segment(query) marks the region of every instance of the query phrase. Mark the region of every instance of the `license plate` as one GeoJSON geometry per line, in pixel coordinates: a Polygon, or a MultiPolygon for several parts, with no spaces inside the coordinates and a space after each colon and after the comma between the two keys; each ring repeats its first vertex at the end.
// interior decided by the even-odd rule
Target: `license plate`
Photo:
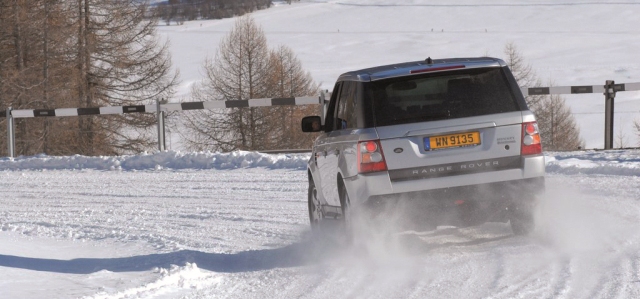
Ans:
{"type": "Polygon", "coordinates": [[[480,145],[481,143],[480,136],[479,132],[467,132],[469,133],[452,134],[448,135],[434,136],[424,138],[424,147],[426,151],[432,150],[456,147],[476,145],[480,145]]]}

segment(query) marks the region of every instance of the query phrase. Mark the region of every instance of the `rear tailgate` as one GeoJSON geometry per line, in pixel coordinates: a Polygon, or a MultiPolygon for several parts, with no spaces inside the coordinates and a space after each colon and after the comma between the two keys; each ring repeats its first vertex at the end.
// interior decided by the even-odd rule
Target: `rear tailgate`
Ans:
{"type": "Polygon", "coordinates": [[[505,113],[428,122],[415,123],[382,127],[377,128],[391,181],[403,181],[428,178],[443,177],[511,169],[522,168],[522,161],[520,155],[522,128],[522,115],[520,111],[505,113]]]}

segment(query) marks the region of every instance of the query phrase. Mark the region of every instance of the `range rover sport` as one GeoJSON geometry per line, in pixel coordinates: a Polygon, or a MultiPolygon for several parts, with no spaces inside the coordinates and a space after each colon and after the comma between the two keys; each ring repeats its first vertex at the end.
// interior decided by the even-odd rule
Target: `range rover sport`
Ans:
{"type": "Polygon", "coordinates": [[[375,67],[344,73],[337,80],[323,118],[319,116],[304,116],[301,125],[304,132],[322,132],[314,143],[308,166],[309,191],[308,196],[309,218],[313,228],[330,219],[346,220],[349,209],[405,204],[434,225],[475,225],[490,221],[509,221],[514,234],[527,234],[534,228],[533,211],[537,195],[544,189],[545,168],[540,136],[534,114],[529,110],[514,78],[504,61],[492,57],[427,60],[375,67]]]}

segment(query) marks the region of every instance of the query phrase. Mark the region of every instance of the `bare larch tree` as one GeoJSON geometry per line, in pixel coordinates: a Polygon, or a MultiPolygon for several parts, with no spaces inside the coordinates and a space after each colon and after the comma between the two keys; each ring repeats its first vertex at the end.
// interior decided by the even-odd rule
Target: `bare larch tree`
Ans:
{"type": "MultiPolygon", "coordinates": [[[[283,45],[270,52],[270,96],[275,97],[284,98],[319,95],[319,86],[315,84],[309,72],[305,72],[300,62],[291,48],[283,45]]],[[[271,148],[278,149],[303,149],[310,148],[317,134],[311,134],[302,132],[300,128],[300,121],[303,116],[318,114],[318,107],[314,105],[307,105],[303,106],[282,106],[269,108],[271,117],[270,122],[273,128],[270,132],[272,136],[269,140],[271,148]]]]}
{"type": "MultiPolygon", "coordinates": [[[[570,108],[566,106],[565,99],[557,95],[547,96],[536,95],[524,97],[529,107],[535,113],[542,138],[542,143],[545,150],[573,150],[584,148],[584,142],[580,137],[580,131],[571,112],[570,108]]],[[[511,70],[520,87],[537,87],[541,86],[541,82],[537,77],[531,66],[526,63],[522,55],[513,43],[509,43],[504,47],[505,61],[511,70]]]]}
{"type": "MultiPolygon", "coordinates": [[[[196,101],[210,101],[215,100],[226,101],[245,100],[261,98],[302,96],[311,94],[317,90],[309,75],[302,70],[299,62],[288,48],[282,47],[275,51],[269,51],[264,31],[249,17],[243,17],[238,19],[230,32],[222,41],[214,59],[206,59],[204,67],[206,77],[202,82],[195,84],[192,90],[192,98],[196,101]]],[[[297,110],[259,107],[215,109],[208,111],[194,111],[184,114],[184,129],[181,134],[182,139],[187,148],[194,150],[228,151],[239,150],[265,150],[285,147],[281,141],[284,133],[280,130],[287,130],[293,126],[290,118],[297,116],[297,110]]]]}
{"type": "MultiPolygon", "coordinates": [[[[10,106],[16,109],[91,107],[114,105],[149,104],[158,99],[170,97],[176,84],[177,73],[172,71],[166,43],[161,43],[155,35],[155,21],[145,17],[148,8],[143,1],[127,0],[0,0],[0,110],[10,106]]],[[[148,127],[154,123],[152,115],[130,115],[16,119],[16,153],[22,155],[45,153],[55,155],[65,154],[108,155],[148,150],[153,143],[148,127]]]]}
{"type": "MultiPolygon", "coordinates": [[[[73,24],[77,30],[76,51],[78,106],[83,107],[92,107],[110,105],[133,105],[150,104],[157,100],[166,99],[172,95],[177,82],[177,72],[172,72],[167,42],[161,44],[155,33],[156,20],[146,18],[147,6],[142,2],[134,0],[77,0],[77,16],[73,24]]],[[[79,118],[80,143],[77,151],[88,154],[116,154],[138,152],[148,149],[153,145],[153,139],[148,128],[154,124],[153,115],[147,114],[123,115],[79,118]]]]}

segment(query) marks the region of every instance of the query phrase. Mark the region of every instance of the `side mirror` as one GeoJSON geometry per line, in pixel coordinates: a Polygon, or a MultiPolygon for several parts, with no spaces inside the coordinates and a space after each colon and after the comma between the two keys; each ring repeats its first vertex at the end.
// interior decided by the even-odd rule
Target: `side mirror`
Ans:
{"type": "Polygon", "coordinates": [[[319,132],[323,130],[323,128],[321,124],[321,120],[320,116],[308,116],[303,118],[302,117],[301,125],[302,131],[305,132],[319,132]]]}

